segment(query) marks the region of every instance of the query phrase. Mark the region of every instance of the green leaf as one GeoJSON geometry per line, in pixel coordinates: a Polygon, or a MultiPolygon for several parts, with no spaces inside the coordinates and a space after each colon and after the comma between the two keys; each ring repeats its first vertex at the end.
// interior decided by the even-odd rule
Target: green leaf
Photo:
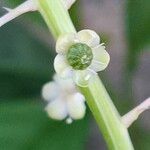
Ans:
{"type": "Polygon", "coordinates": [[[53,67],[54,51],[50,49],[48,49],[39,41],[35,38],[30,35],[27,31],[27,29],[25,29],[20,25],[15,25],[11,23],[0,29],[0,35],[4,35],[0,37],[0,81],[1,85],[0,90],[0,98],[5,97],[12,98],[10,97],[28,96],[32,96],[38,94],[40,94],[41,86],[50,79],[54,71],[53,67]]]}
{"type": "Polygon", "coordinates": [[[70,125],[65,124],[64,122],[60,122],[54,121],[47,117],[45,112],[43,111],[44,107],[40,102],[36,101],[27,101],[29,100],[24,101],[24,100],[17,101],[13,102],[8,101],[2,102],[0,104],[0,149],[3,150],[59,150],[83,150],[86,141],[87,129],[88,129],[87,124],[88,119],[86,118],[83,120],[74,122],[70,125]]]}
{"type": "MultiPolygon", "coordinates": [[[[1,82],[0,91],[0,98],[30,97],[40,95],[41,88],[44,83],[50,80],[54,73],[53,61],[55,56],[54,52],[56,52],[51,48],[47,48],[39,38],[35,37],[35,35],[29,32],[32,30],[36,32],[40,26],[43,30],[46,25],[44,21],[38,12],[33,13],[28,13],[19,17],[0,28],[0,41],[0,84],[1,82]],[[31,26],[27,24],[31,22],[32,29],[27,29],[31,26]],[[33,27],[32,25],[33,22],[33,27]]],[[[6,7],[13,8],[24,1],[21,0],[10,1],[8,0],[4,2],[6,7]]],[[[40,33],[38,36],[41,37],[40,33]]],[[[47,30],[49,29],[44,29],[47,30]]]]}
{"type": "Polygon", "coordinates": [[[131,133],[131,138],[133,142],[135,149],[136,150],[149,150],[150,146],[150,141],[149,143],[150,135],[149,129],[142,128],[138,125],[137,124],[136,122],[129,130],[130,130],[132,134],[131,133]]]}
{"type": "Polygon", "coordinates": [[[150,7],[149,9],[150,4],[150,0],[128,0],[127,3],[127,35],[129,46],[129,50],[128,61],[129,69],[132,70],[136,67],[136,65],[138,62],[138,57],[142,49],[143,51],[145,46],[146,48],[146,45],[150,44],[150,7]]]}

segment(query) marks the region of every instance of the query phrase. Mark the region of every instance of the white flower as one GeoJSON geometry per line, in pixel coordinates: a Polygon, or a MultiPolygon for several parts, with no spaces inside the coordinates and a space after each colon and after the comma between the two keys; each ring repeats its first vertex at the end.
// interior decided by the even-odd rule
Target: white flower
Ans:
{"type": "Polygon", "coordinates": [[[59,37],[57,42],[56,45],[56,50],[58,54],[55,59],[54,64],[55,69],[58,74],[62,77],[73,77],[78,86],[87,86],[90,78],[98,72],[104,70],[108,65],[110,60],[110,56],[109,55],[105,49],[105,45],[104,47],[103,44],[100,44],[100,39],[97,33],[91,30],[86,29],[81,31],[77,33],[72,33],[63,35],[59,37]]]}
{"type": "Polygon", "coordinates": [[[84,96],[78,92],[72,80],[70,79],[64,80],[55,75],[54,77],[54,81],[47,83],[43,86],[42,93],[43,98],[48,102],[48,104],[45,109],[50,117],[53,119],[58,120],[62,120],[66,119],[67,124],[68,123],[71,123],[73,118],[73,120],[82,119],[85,115],[86,109],[84,96]]]}

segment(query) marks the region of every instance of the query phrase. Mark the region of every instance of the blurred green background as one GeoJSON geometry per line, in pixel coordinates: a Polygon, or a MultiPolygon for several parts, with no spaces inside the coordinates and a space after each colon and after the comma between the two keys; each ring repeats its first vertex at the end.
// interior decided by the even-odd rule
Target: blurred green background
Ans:
{"type": "MultiPolygon", "coordinates": [[[[52,79],[54,73],[53,62],[55,55],[54,42],[42,18],[39,13],[36,12],[23,15],[0,28],[0,150],[73,150],[106,150],[106,146],[90,113],[88,112],[84,120],[74,122],[70,125],[67,125],[63,122],[59,122],[51,120],[44,111],[44,103],[40,96],[42,85],[52,79]]],[[[73,20],[78,30],[85,28],[95,29],[99,33],[103,42],[104,40],[111,56],[111,63],[108,69],[100,74],[112,98],[120,113],[123,114],[149,96],[150,90],[150,84],[149,80],[150,74],[150,50],[150,0],[92,0],[78,0],[76,4],[71,8],[70,13],[73,20]]],[[[147,112],[130,128],[130,134],[136,150],[150,150],[150,124],[147,112]]],[[[24,1],[20,0],[6,0],[0,2],[0,15],[6,14],[2,8],[3,6],[14,7],[24,1]]]]}

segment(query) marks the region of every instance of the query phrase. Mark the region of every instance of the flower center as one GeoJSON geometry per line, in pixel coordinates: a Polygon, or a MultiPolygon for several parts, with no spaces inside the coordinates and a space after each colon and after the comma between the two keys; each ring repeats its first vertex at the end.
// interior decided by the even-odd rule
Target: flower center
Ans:
{"type": "Polygon", "coordinates": [[[67,58],[68,62],[70,65],[71,66],[76,70],[83,70],[85,69],[91,64],[93,57],[92,49],[87,45],[82,43],[77,43],[73,45],[69,48],[67,55],[67,58]]]}

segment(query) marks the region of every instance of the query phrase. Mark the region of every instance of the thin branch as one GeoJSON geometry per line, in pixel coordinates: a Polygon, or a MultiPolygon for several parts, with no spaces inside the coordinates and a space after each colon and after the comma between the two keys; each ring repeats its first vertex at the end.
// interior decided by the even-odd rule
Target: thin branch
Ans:
{"type": "Polygon", "coordinates": [[[34,1],[32,0],[29,0],[25,1],[25,2],[21,4],[17,7],[13,9],[8,8],[4,7],[4,10],[5,8],[8,12],[8,13],[1,17],[0,20],[0,27],[7,23],[8,22],[21,15],[27,12],[32,11],[36,11],[37,9],[37,7],[34,1]]]}
{"type": "Polygon", "coordinates": [[[122,117],[122,121],[123,123],[127,128],[131,126],[134,121],[137,120],[140,114],[149,109],[150,109],[150,98],[148,98],[138,106],[136,107],[132,110],[126,114],[122,117]]]}
{"type": "MultiPolygon", "coordinates": [[[[4,16],[0,17],[0,27],[12,20],[21,15],[25,13],[33,11],[37,11],[38,9],[38,5],[37,5],[35,0],[28,0],[18,6],[16,8],[12,9],[5,7],[3,7],[7,12],[4,16]]],[[[76,0],[62,0],[67,10],[73,5],[76,0]]]]}

